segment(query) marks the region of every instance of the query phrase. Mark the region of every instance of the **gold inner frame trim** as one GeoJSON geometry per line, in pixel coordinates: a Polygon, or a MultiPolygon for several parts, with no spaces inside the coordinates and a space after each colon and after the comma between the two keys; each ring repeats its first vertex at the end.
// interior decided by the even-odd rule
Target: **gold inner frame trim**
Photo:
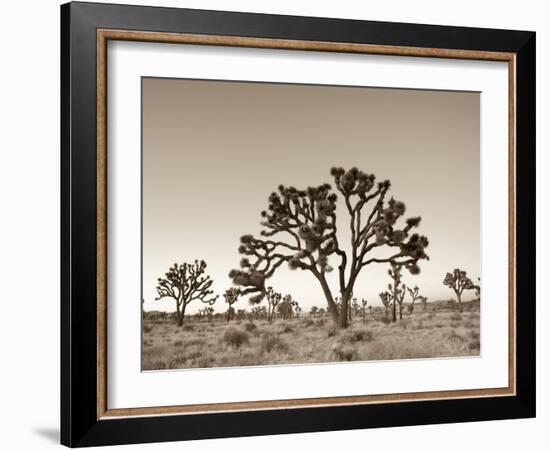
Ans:
{"type": "Polygon", "coordinates": [[[516,394],[516,300],[515,296],[516,276],[515,260],[516,248],[515,223],[516,219],[515,159],[516,101],[516,53],[436,48],[430,48],[365,44],[241,37],[237,36],[207,35],[106,29],[97,29],[97,36],[97,192],[97,355],[97,419],[113,419],[123,417],[224,412],[250,410],[280,409],[399,402],[410,401],[456,399],[479,397],[511,396],[516,394]],[[312,51],[372,54],[417,57],[427,57],[508,62],[509,84],[509,146],[509,181],[509,231],[508,236],[509,258],[509,296],[509,355],[508,386],[500,388],[472,389],[373,395],[345,396],[238,402],[109,409],[107,402],[107,239],[107,45],[109,40],[169,43],[312,51]]]}

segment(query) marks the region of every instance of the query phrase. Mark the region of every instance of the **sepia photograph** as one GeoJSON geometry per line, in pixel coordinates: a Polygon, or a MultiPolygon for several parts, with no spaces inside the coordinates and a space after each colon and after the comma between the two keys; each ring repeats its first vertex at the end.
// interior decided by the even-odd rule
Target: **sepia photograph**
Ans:
{"type": "Polygon", "coordinates": [[[142,77],[142,269],[141,332],[142,371],[163,370],[465,357],[481,356],[480,334],[481,260],[480,233],[480,92],[475,92],[142,77]]]}

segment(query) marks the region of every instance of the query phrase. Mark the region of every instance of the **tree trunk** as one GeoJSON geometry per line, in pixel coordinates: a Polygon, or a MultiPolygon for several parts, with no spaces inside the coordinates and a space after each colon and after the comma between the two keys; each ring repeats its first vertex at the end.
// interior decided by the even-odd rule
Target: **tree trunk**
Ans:
{"type": "Polygon", "coordinates": [[[462,313],[463,313],[463,305],[461,299],[461,294],[457,293],[457,296],[459,308],[459,312],[462,313]]]}
{"type": "Polygon", "coordinates": [[[318,278],[321,284],[327,303],[329,312],[335,325],[338,326],[339,321],[339,317],[338,310],[335,303],[331,292],[325,279],[322,276],[318,278]]]}
{"type": "Polygon", "coordinates": [[[183,314],[181,310],[180,311],[180,306],[181,305],[177,304],[176,319],[177,323],[177,327],[181,327],[183,324],[183,314]]]}
{"type": "Polygon", "coordinates": [[[344,292],[341,299],[340,309],[338,320],[338,328],[342,329],[347,328],[349,323],[348,320],[349,297],[349,295],[344,292]]]}
{"type": "Polygon", "coordinates": [[[399,319],[402,320],[402,310],[403,308],[401,302],[399,305],[399,319]]]}
{"type": "Polygon", "coordinates": [[[396,322],[397,318],[397,302],[395,296],[394,296],[392,308],[392,322],[396,322]]]}

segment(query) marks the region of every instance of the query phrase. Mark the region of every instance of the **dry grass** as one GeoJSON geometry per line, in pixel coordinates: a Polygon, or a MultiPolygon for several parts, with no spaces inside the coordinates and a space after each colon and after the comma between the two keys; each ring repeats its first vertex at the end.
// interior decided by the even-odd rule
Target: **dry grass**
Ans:
{"type": "Polygon", "coordinates": [[[428,358],[435,357],[476,356],[480,354],[479,310],[470,310],[459,315],[454,309],[419,310],[394,323],[385,321],[383,310],[375,310],[364,323],[360,318],[355,318],[347,330],[336,329],[330,319],[316,318],[293,319],[288,321],[275,320],[271,323],[260,320],[249,322],[190,322],[179,328],[173,323],[146,324],[143,346],[143,369],[148,370],[265,365],[307,363],[428,358]]]}

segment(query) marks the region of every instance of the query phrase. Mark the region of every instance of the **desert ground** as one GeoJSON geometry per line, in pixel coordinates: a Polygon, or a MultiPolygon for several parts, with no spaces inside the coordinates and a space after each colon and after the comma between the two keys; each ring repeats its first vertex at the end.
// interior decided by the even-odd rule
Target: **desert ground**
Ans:
{"type": "Polygon", "coordinates": [[[178,369],[312,363],[430,358],[443,357],[476,356],[480,355],[480,320],[479,301],[464,302],[464,313],[459,313],[451,302],[440,302],[428,304],[426,308],[416,306],[412,315],[404,311],[403,319],[393,322],[386,317],[383,307],[374,307],[364,317],[358,316],[353,318],[349,327],[343,330],[337,329],[328,316],[317,317],[307,314],[285,320],[277,318],[272,321],[247,319],[226,321],[222,316],[206,318],[189,317],[180,328],[171,320],[161,322],[148,320],[148,314],[144,316],[143,333],[142,370],[178,369]]]}

